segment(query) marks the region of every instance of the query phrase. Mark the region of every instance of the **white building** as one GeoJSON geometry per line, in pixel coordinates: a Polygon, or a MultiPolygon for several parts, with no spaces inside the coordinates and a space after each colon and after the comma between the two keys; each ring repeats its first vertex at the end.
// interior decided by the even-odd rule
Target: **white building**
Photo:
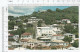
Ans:
{"type": "Polygon", "coordinates": [[[23,41],[22,39],[20,43],[24,45],[23,46],[25,49],[28,45],[29,46],[32,48],[38,45],[39,43],[39,41],[35,39],[23,39],[23,41]]]}
{"type": "Polygon", "coordinates": [[[28,19],[28,23],[32,23],[37,22],[40,20],[41,20],[43,19],[39,19],[35,17],[32,17],[28,19]]]}
{"type": "Polygon", "coordinates": [[[53,35],[58,34],[56,33],[61,32],[60,28],[56,27],[37,27],[37,31],[36,38],[44,36],[42,37],[51,37],[53,35]]]}
{"type": "Polygon", "coordinates": [[[72,22],[68,19],[62,19],[63,24],[64,22],[69,23],[70,23],[72,22]]]}
{"type": "Polygon", "coordinates": [[[23,23],[23,25],[26,25],[26,23],[23,23]]]}
{"type": "Polygon", "coordinates": [[[64,35],[53,35],[52,38],[52,40],[60,40],[64,39],[64,35]]]}
{"type": "Polygon", "coordinates": [[[70,44],[67,42],[62,41],[64,40],[53,40],[51,44],[51,46],[58,46],[59,45],[68,46],[70,44]]]}
{"type": "Polygon", "coordinates": [[[18,26],[14,26],[14,30],[17,30],[19,27],[18,26]]]}
{"type": "Polygon", "coordinates": [[[24,33],[21,35],[21,39],[32,39],[32,34],[30,33],[26,33],[28,32],[24,33]]]}

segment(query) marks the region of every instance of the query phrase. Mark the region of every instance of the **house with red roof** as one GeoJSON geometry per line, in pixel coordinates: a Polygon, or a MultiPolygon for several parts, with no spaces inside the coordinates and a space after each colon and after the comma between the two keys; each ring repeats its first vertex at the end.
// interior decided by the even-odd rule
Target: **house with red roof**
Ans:
{"type": "Polygon", "coordinates": [[[32,39],[33,37],[31,33],[28,33],[26,32],[21,35],[21,39],[32,39]]]}
{"type": "Polygon", "coordinates": [[[13,37],[15,36],[12,34],[8,34],[8,40],[10,41],[14,41],[13,37]]]}

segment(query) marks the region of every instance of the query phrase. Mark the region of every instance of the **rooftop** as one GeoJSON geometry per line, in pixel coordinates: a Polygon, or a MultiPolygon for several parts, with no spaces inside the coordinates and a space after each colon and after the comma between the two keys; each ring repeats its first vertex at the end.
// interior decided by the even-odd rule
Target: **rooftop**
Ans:
{"type": "Polygon", "coordinates": [[[40,42],[36,39],[31,39],[27,42],[40,42]]]}
{"type": "Polygon", "coordinates": [[[19,41],[24,42],[30,41],[27,39],[22,39],[19,41]]]}
{"type": "Polygon", "coordinates": [[[39,38],[42,39],[51,39],[49,38],[43,37],[45,38],[39,38]]]}
{"type": "Polygon", "coordinates": [[[62,42],[63,43],[65,41],[61,40],[53,40],[53,42],[56,42],[61,43],[62,42]]]}
{"type": "Polygon", "coordinates": [[[13,34],[9,34],[8,36],[15,36],[13,34]]]}
{"type": "Polygon", "coordinates": [[[31,33],[28,33],[26,32],[21,35],[31,35],[31,33]]]}
{"type": "Polygon", "coordinates": [[[75,34],[68,33],[63,34],[66,35],[73,35],[75,34]]]}

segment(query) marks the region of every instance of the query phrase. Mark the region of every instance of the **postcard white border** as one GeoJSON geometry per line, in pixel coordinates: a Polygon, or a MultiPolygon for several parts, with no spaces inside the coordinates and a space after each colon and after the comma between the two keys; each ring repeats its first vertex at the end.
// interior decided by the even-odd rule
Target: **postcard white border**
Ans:
{"type": "MultiPolygon", "coordinates": [[[[35,3],[34,4],[8,4],[8,6],[7,7],[4,7],[4,11],[6,12],[4,13],[4,39],[3,40],[4,40],[4,46],[3,46],[4,47],[4,51],[6,51],[6,52],[53,52],[54,51],[54,52],[60,52],[61,51],[61,52],[79,52],[80,51],[80,49],[79,50],[8,50],[8,6],[79,6],[79,4],[65,4],[63,5],[63,4],[48,4],[46,3],[46,4],[35,4],[35,3]]],[[[80,7],[79,7],[79,25],[80,25],[80,7]]],[[[80,48],[80,35],[79,35],[79,48],[80,48]]],[[[79,28],[80,29],[80,27],[79,28]]],[[[80,30],[79,31],[80,32],[80,30]]],[[[79,33],[80,34],[80,33],[79,33]]]]}

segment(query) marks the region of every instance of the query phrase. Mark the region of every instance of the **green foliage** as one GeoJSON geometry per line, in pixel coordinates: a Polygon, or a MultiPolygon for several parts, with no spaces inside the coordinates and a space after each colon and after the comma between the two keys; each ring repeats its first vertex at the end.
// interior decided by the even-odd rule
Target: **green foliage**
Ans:
{"type": "Polygon", "coordinates": [[[49,13],[54,12],[52,10],[48,9],[47,12],[51,12],[49,13]]]}
{"type": "Polygon", "coordinates": [[[38,21],[38,27],[41,27],[42,21],[40,21],[42,20],[38,21]]]}
{"type": "Polygon", "coordinates": [[[56,11],[53,11],[49,9],[45,12],[39,12],[41,13],[35,12],[34,12],[30,15],[32,16],[36,16],[34,17],[40,18],[44,20],[46,24],[50,24],[57,23],[55,20],[70,19],[72,23],[78,23],[78,16],[79,18],[78,13],[78,7],[76,6],[72,7],[71,7],[61,10],[58,8],[57,7],[56,11]]]}
{"type": "Polygon", "coordinates": [[[62,11],[58,8],[56,8],[57,13],[58,12],[60,12],[62,11]]]}
{"type": "Polygon", "coordinates": [[[79,48],[79,42],[80,41],[76,40],[75,41],[72,45],[72,46],[77,48],[78,46],[79,48]]]}
{"type": "Polygon", "coordinates": [[[70,43],[72,40],[72,38],[67,36],[65,36],[63,40],[63,41],[68,42],[70,43]]]}
{"type": "Polygon", "coordinates": [[[9,25],[8,28],[10,30],[14,29],[14,25],[17,24],[13,21],[9,21],[8,24],[9,25]]]}
{"type": "Polygon", "coordinates": [[[74,28],[71,24],[68,24],[64,26],[64,31],[68,33],[71,33],[74,28]]]}
{"type": "Polygon", "coordinates": [[[20,29],[13,31],[8,32],[15,35],[19,35],[20,38],[21,36],[21,34],[25,33],[25,29],[21,28],[18,28],[20,29]]]}
{"type": "Polygon", "coordinates": [[[64,27],[64,32],[69,33],[75,34],[75,37],[78,38],[79,37],[78,30],[78,26],[77,28],[73,28],[75,27],[70,24],[66,24],[64,27]]]}
{"type": "Polygon", "coordinates": [[[33,27],[33,24],[27,24],[27,27],[33,27]]]}
{"type": "MultiPolygon", "coordinates": [[[[9,25],[8,29],[11,30],[14,28],[14,24],[15,25],[19,26],[19,29],[15,31],[10,31],[11,34],[19,34],[20,35],[25,32],[30,32],[34,34],[36,33],[34,33],[35,31],[34,24],[27,24],[26,28],[27,26],[27,30],[24,30],[23,27],[24,27],[22,23],[25,22],[26,23],[28,18],[33,17],[33,16],[44,20],[46,25],[56,24],[59,23],[55,21],[57,20],[68,19],[70,19],[72,23],[78,23],[78,16],[79,18],[78,14],[79,16],[78,11],[78,7],[76,6],[72,7],[74,6],[67,8],[62,10],[58,8],[57,7],[56,11],[53,11],[49,9],[45,12],[34,12],[30,15],[20,16],[18,17],[8,16],[8,18],[10,21],[8,23],[8,27],[9,25]],[[20,19],[20,21],[18,22],[15,21],[17,20],[20,19]]],[[[76,37],[78,37],[78,28],[74,29],[72,25],[67,25],[63,28],[65,28],[64,31],[70,33],[76,34],[76,37]]],[[[38,23],[38,26],[41,26],[42,22],[40,20],[38,23]]]]}
{"type": "Polygon", "coordinates": [[[11,20],[9,21],[16,19],[12,16],[8,16],[8,20],[11,20]]]}
{"type": "Polygon", "coordinates": [[[27,23],[28,21],[28,19],[25,19],[24,22],[27,23]]]}

